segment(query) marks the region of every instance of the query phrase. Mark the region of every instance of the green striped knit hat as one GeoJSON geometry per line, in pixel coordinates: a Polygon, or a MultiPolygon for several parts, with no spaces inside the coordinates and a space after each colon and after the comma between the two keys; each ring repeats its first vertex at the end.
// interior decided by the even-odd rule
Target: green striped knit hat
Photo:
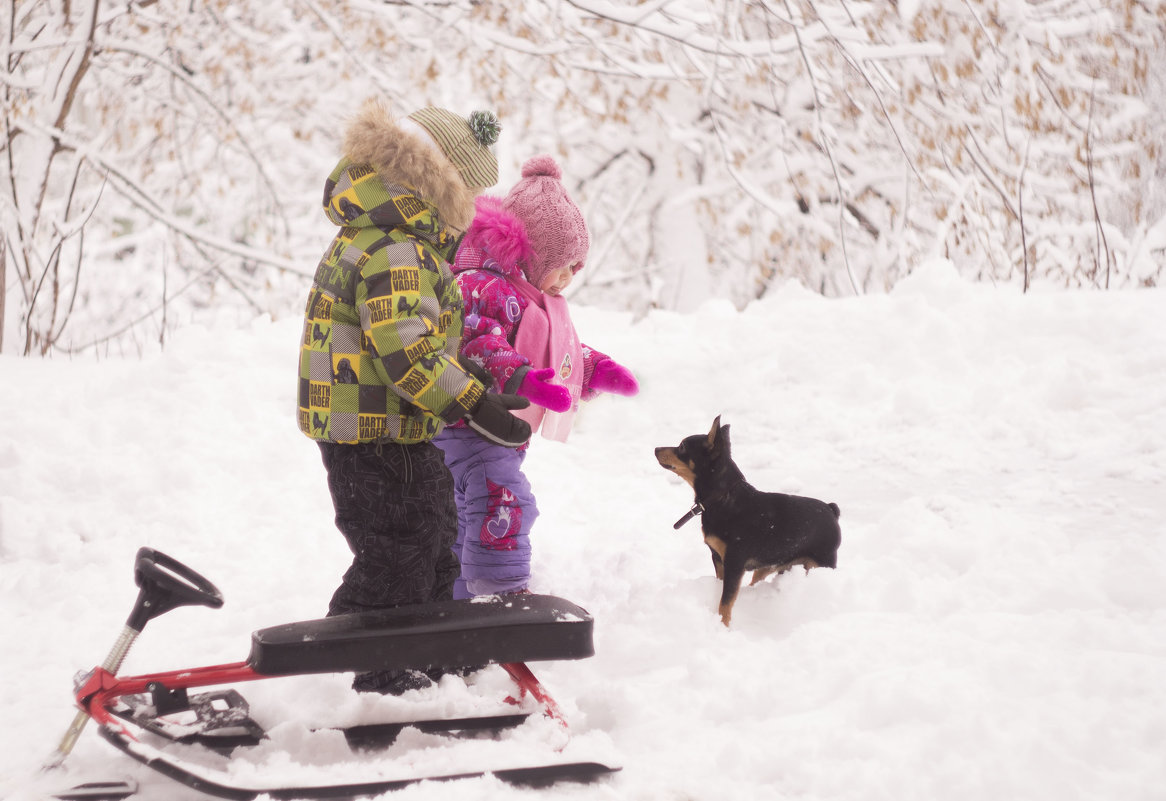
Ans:
{"type": "Polygon", "coordinates": [[[408,119],[422,127],[446,157],[456,168],[467,187],[485,189],[497,183],[499,175],[496,157],[489,149],[498,139],[501,127],[495,115],[488,111],[473,111],[467,119],[445,109],[434,107],[425,107],[408,115],[408,119]]]}

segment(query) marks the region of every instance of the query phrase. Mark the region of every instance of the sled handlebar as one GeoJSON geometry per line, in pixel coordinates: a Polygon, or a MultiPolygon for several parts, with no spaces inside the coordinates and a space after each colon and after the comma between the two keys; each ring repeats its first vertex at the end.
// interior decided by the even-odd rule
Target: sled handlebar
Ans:
{"type": "MultiPolygon", "coordinates": [[[[100,669],[107,674],[116,674],[129,650],[148,621],[180,606],[197,605],[219,608],[223,603],[222,594],[213,584],[200,574],[173,558],[147,547],[141,547],[136,555],[134,577],[140,591],[123,630],[100,669]]],[[[41,768],[46,771],[58,768],[73,749],[91,715],[80,694],[77,701],[82,707],[65,733],[59,745],[41,768]]]]}
{"type": "Polygon", "coordinates": [[[224,604],[222,594],[209,580],[177,560],[151,548],[143,547],[137,552],[134,575],[135,582],[140,589],[135,605],[126,622],[127,626],[137,632],[141,632],[147,622],[180,606],[197,605],[218,608],[224,604]]]}

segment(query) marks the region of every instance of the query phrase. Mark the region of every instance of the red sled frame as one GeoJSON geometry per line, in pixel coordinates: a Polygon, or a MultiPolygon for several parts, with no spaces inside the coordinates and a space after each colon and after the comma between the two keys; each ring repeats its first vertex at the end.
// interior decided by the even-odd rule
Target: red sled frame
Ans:
{"type": "MultiPolygon", "coordinates": [[[[274,798],[353,798],[397,789],[421,781],[445,781],[480,776],[486,773],[465,773],[327,786],[243,788],[217,782],[167,758],[162,752],[139,741],[114,710],[122,697],[149,694],[156,698],[176,698],[180,707],[189,689],[240,683],[282,676],[384,669],[421,669],[495,663],[503,667],[519,687],[520,697],[531,696],[544,714],[565,728],[567,724],[557,704],[524,662],[528,660],[577,659],[593,655],[591,617],[584,609],[557,597],[530,594],[425,604],[289,624],[253,632],[251,653],[246,661],[125,677],[116,674],[145,623],[177,607],[191,605],[221,608],[223,596],[206,578],[174,559],[148,547],[137,552],[134,575],[140,592],[124,628],[107,657],[76,689],[75,698],[80,710],[45,769],[57,768],[69,754],[90,717],[98,723],[100,736],[136,760],[188,786],[218,797],[247,801],[264,794],[274,798]]],[[[619,769],[598,763],[575,762],[491,771],[499,779],[522,785],[544,785],[563,780],[587,781],[619,769]]],[[[442,730],[473,729],[474,719],[459,721],[430,721],[399,725],[442,724],[442,730]]],[[[117,798],[130,794],[112,792],[98,797],[117,798]]],[[[60,794],[62,799],[87,797],[83,794],[60,794]]]]}

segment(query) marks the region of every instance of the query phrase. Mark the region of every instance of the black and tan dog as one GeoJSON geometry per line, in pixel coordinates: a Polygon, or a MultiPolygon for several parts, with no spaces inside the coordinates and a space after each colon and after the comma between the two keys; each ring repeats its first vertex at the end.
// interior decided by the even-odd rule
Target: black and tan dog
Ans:
{"type": "Polygon", "coordinates": [[[837,505],[806,497],[759,491],[748,483],[730,456],[729,425],[722,426],[718,415],[708,434],[688,436],[676,447],[655,448],[656,458],[663,467],[676,473],[693,487],[696,496],[693,508],[673,526],[678,529],[696,515],[701,516],[704,540],[711,550],[716,576],[724,582],[719,611],[723,623],[728,626],[745,570],[753,570],[752,584],[798,565],[808,570],[815,567],[835,567],[841,537],[839,523],[840,511],[837,505]]]}

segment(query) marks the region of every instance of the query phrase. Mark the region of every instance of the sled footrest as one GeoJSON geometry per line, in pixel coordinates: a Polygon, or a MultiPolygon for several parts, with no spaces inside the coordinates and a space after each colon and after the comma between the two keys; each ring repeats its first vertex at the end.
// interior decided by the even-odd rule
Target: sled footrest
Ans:
{"type": "Polygon", "coordinates": [[[587,611],[564,599],[546,595],[522,594],[413,605],[280,625],[254,632],[248,663],[256,673],[269,676],[353,671],[448,668],[496,663],[583,659],[595,654],[592,639],[593,620],[587,611]]]}

